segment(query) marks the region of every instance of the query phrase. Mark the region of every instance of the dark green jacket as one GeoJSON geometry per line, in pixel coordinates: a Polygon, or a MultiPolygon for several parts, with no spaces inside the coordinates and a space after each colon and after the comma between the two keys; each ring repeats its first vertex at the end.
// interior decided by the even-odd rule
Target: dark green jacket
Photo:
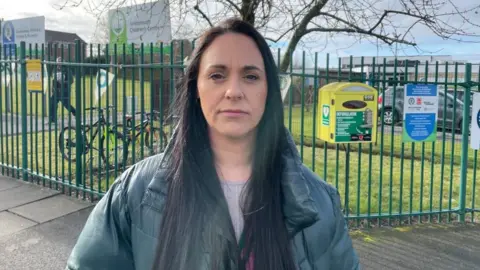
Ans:
{"type": "MultiPolygon", "coordinates": [[[[161,218],[161,210],[165,201],[167,186],[161,164],[163,159],[161,154],[141,161],[124,172],[114,183],[106,194],[97,204],[91,214],[68,260],[67,269],[88,270],[92,269],[125,270],[150,270],[154,259],[161,218]]],[[[338,191],[322,180],[302,163],[295,145],[289,134],[290,146],[283,151],[286,162],[283,180],[285,199],[284,212],[287,229],[294,235],[292,241],[294,256],[299,270],[328,269],[359,269],[359,260],[353,248],[345,220],[341,210],[340,199],[338,191]]],[[[209,270],[209,265],[200,265],[196,270],[209,270]]],[[[208,250],[209,247],[194,247],[198,250],[208,250]]]]}

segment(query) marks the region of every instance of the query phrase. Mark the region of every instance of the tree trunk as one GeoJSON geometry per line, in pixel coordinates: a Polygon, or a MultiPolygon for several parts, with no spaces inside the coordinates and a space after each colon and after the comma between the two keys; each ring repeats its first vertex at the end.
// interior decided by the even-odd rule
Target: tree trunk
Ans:
{"type": "Polygon", "coordinates": [[[243,0],[242,3],[242,5],[240,11],[241,16],[243,21],[245,21],[249,23],[254,26],[255,24],[255,17],[256,7],[254,1],[256,0],[243,0]]]}
{"type": "Polygon", "coordinates": [[[281,72],[286,72],[292,60],[290,57],[293,53],[300,40],[307,32],[307,27],[311,20],[315,17],[319,15],[322,9],[329,0],[319,0],[308,12],[296,28],[294,32],[287,48],[287,51],[284,56],[282,60],[279,68],[281,72]]]}
{"type": "Polygon", "coordinates": [[[300,40],[305,33],[305,31],[306,30],[297,28],[294,33],[288,45],[287,50],[284,55],[280,65],[280,72],[286,72],[290,64],[290,63],[294,60],[290,58],[293,57],[293,53],[300,40]]]}

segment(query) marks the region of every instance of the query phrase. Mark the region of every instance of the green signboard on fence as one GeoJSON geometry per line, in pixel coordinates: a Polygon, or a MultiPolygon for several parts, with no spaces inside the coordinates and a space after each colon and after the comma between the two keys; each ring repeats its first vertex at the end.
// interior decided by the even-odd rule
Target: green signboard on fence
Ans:
{"type": "MultiPolygon", "coordinates": [[[[141,53],[139,44],[145,44],[144,54],[152,53],[159,53],[162,49],[161,44],[168,44],[172,40],[169,11],[167,13],[168,7],[164,1],[156,1],[153,3],[147,3],[126,7],[113,9],[108,12],[109,38],[109,43],[111,44],[110,53],[113,53],[113,44],[117,44],[117,53],[136,54],[141,53]],[[126,44],[126,52],[123,51],[123,44],[126,44]],[[136,45],[132,49],[132,44],[136,45]],[[150,47],[150,43],[155,46],[150,47]]],[[[170,45],[163,46],[164,53],[170,51],[170,45]]]]}

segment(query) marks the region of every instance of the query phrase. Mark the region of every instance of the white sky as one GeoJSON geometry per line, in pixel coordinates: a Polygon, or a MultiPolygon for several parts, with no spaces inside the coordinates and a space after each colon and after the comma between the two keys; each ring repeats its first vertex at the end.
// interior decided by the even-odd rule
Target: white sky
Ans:
{"type": "MultiPolygon", "coordinates": [[[[87,14],[85,4],[93,1],[85,0],[82,6],[75,8],[67,8],[60,11],[55,5],[62,4],[66,0],[0,0],[0,18],[7,20],[43,15],[46,19],[46,29],[77,33],[80,37],[88,42],[92,40],[94,34],[96,29],[96,17],[87,14]]],[[[422,48],[432,52],[432,54],[451,54],[458,55],[459,58],[474,59],[480,60],[480,56],[478,53],[478,44],[461,44],[451,41],[443,41],[436,37],[431,33],[422,33],[417,41],[422,48]]],[[[365,55],[375,56],[377,54],[377,47],[367,42],[350,46],[333,42],[326,47],[322,46],[322,48],[308,50],[311,51],[322,51],[322,54],[329,52],[332,56],[365,55]]],[[[397,51],[399,55],[408,55],[419,54],[421,53],[409,48],[408,48],[397,51]]],[[[383,47],[378,53],[381,55],[391,55],[393,52],[393,48],[387,48],[383,47]]],[[[341,43],[348,42],[348,37],[344,36],[338,39],[341,43]]],[[[80,0],[73,0],[79,2],[80,0]]]]}

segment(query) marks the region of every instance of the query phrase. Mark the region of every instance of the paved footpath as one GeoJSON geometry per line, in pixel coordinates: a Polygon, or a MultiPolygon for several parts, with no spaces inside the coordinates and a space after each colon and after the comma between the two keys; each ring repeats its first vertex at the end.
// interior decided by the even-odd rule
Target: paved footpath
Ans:
{"type": "Polygon", "coordinates": [[[354,243],[356,249],[359,253],[363,269],[397,269],[401,270],[414,269],[422,270],[429,269],[480,269],[480,224],[473,225],[437,224],[423,224],[408,227],[373,229],[366,231],[351,233],[354,243]]]}
{"type": "MultiPolygon", "coordinates": [[[[86,220],[93,206],[92,204],[66,196],[52,190],[6,177],[0,176],[0,270],[63,270],[67,259],[86,220]]],[[[351,235],[356,249],[360,257],[363,269],[480,269],[480,224],[463,226],[457,225],[426,225],[389,229],[375,229],[364,231],[352,231],[351,235]]]]}
{"type": "Polygon", "coordinates": [[[83,201],[63,195],[56,191],[36,185],[0,176],[0,270],[53,270],[65,268],[65,263],[93,205],[83,201]]]}

